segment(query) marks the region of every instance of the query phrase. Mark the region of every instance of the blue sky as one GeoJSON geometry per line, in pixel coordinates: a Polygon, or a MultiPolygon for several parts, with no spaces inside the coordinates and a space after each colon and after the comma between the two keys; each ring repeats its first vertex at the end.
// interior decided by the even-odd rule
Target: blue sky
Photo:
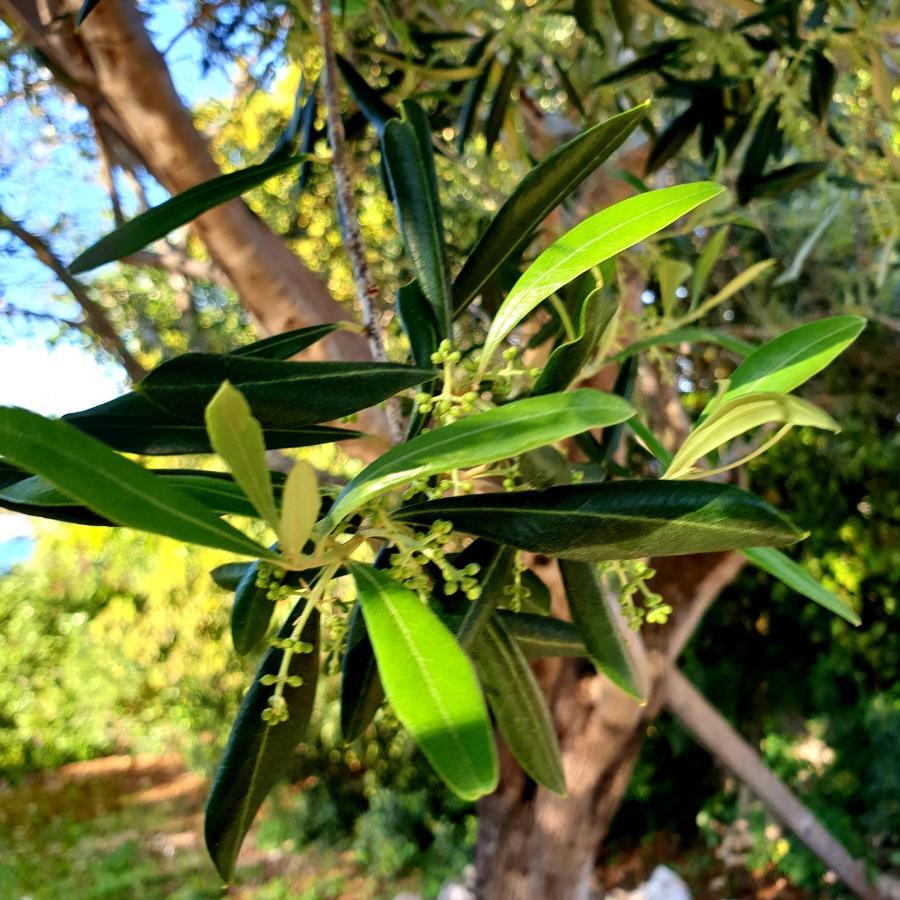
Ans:
{"type": "MultiPolygon", "coordinates": [[[[25,223],[31,231],[48,237],[56,253],[66,262],[112,227],[109,204],[94,161],[85,157],[71,132],[85,121],[80,107],[63,99],[48,104],[55,127],[34,116],[24,101],[13,101],[0,110],[0,128],[5,139],[0,143],[0,202],[8,215],[25,223]]],[[[23,406],[45,414],[59,414],[107,400],[122,392],[125,382],[120,367],[101,360],[78,345],[77,339],[47,343],[57,329],[45,322],[2,315],[3,304],[42,313],[51,311],[58,316],[77,318],[78,308],[48,270],[10,237],[5,244],[16,251],[0,258],[0,404],[23,406]]],[[[188,32],[171,49],[168,60],[175,84],[183,98],[191,105],[231,93],[230,80],[220,67],[212,67],[205,77],[201,71],[202,44],[188,32]]],[[[157,47],[166,48],[185,25],[187,9],[174,2],[157,5],[149,25],[157,47]]],[[[161,190],[152,200],[165,198],[161,190]]]]}

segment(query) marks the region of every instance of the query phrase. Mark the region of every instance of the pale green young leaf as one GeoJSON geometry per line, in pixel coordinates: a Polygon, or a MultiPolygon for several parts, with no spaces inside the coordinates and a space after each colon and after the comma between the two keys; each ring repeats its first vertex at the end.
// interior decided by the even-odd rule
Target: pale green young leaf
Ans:
{"type": "Polygon", "coordinates": [[[228,466],[235,480],[263,519],[276,531],[279,523],[270,476],[265,455],[265,442],[261,426],[253,416],[249,405],[240,391],[225,380],[205,409],[205,423],[212,447],[228,466]]]}
{"type": "Polygon", "coordinates": [[[200,502],[61,420],[52,420],[20,408],[0,407],[0,454],[13,464],[45,478],[64,493],[110,521],[119,525],[254,557],[271,559],[277,556],[226,523],[200,502]]]}
{"type": "Polygon", "coordinates": [[[561,287],[592,267],[636,244],[671,224],[685,214],[723,191],[720,186],[707,182],[681,185],[634,196],[612,206],[580,223],[540,254],[515,284],[495,316],[482,351],[482,371],[487,367],[493,354],[507,336],[535,307],[561,287]]]}
{"type": "Polygon", "coordinates": [[[311,533],[318,516],[321,504],[316,473],[310,464],[301,460],[296,463],[289,474],[284,486],[282,496],[282,507],[278,533],[281,548],[288,558],[295,558],[302,550],[311,533]]]}
{"type": "Polygon", "coordinates": [[[385,693],[399,720],[408,730],[437,773],[452,791],[463,799],[474,800],[494,790],[498,779],[498,763],[485,704],[471,663],[448,630],[437,617],[414,593],[375,568],[351,562],[349,568],[356,582],[365,623],[371,640],[385,693]]]}
{"type": "Polygon", "coordinates": [[[509,458],[588,430],[615,424],[629,419],[634,413],[633,407],[621,398],[592,389],[584,388],[573,391],[523,399],[474,415],[426,433],[392,449],[370,464],[346,486],[329,513],[329,520],[336,522],[379,494],[411,480],[456,469],[482,465],[509,458]]]}
{"type": "Polygon", "coordinates": [[[677,304],[677,290],[691,274],[693,268],[688,264],[678,259],[663,258],[657,266],[657,273],[659,284],[663,311],[667,316],[672,314],[677,304]]]}
{"type": "Polygon", "coordinates": [[[789,426],[809,426],[837,432],[841,429],[831,416],[817,407],[795,396],[776,393],[767,392],[750,394],[722,402],[706,420],[694,428],[675,455],[662,478],[668,479],[691,478],[708,474],[694,465],[706,455],[737,437],[761,425],[779,422],[789,426]]]}

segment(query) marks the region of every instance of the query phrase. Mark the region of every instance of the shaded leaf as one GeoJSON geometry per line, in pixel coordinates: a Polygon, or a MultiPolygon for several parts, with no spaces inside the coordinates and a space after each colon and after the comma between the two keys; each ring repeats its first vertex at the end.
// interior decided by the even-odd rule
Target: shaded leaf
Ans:
{"type": "Polygon", "coordinates": [[[524,654],[511,637],[500,619],[492,618],[479,633],[475,641],[472,656],[478,676],[500,731],[507,745],[526,773],[539,784],[558,794],[565,794],[565,778],[554,724],[542,692],[524,654]]]}
{"type": "Polygon", "coordinates": [[[779,196],[796,189],[816,178],[827,169],[828,163],[824,161],[808,161],[796,163],[770,172],[744,187],[744,196],[748,199],[765,196],[779,196]]]}
{"type": "Polygon", "coordinates": [[[611,361],[623,361],[655,346],[677,346],[683,343],[710,343],[717,344],[742,358],[756,349],[754,345],[721,331],[706,328],[694,327],[676,328],[669,332],[634,342],[611,357],[611,361]]]}
{"type": "Polygon", "coordinates": [[[557,657],[586,657],[587,651],[577,630],[572,623],[546,615],[536,615],[525,612],[515,613],[501,610],[497,616],[527,658],[531,659],[557,657]]]}
{"type": "Polygon", "coordinates": [[[228,380],[245,396],[263,428],[294,428],[339,418],[369,407],[404,389],[434,378],[434,372],[388,363],[354,362],[292,362],[202,353],[188,353],[163,363],[143,379],[136,388],[141,394],[168,412],[188,421],[202,415],[205,407],[223,381],[228,380]]]}
{"type": "Polygon", "coordinates": [[[645,172],[649,174],[654,172],[661,167],[678,153],[700,124],[703,118],[704,110],[703,104],[699,101],[694,103],[672,121],[658,137],[654,143],[645,165],[645,172]]]}
{"type": "Polygon", "coordinates": [[[440,338],[449,335],[452,310],[451,288],[441,210],[437,189],[429,124],[420,106],[410,100],[403,103],[403,119],[395,119],[386,123],[382,136],[382,153],[390,181],[395,208],[403,241],[417,277],[418,284],[430,303],[440,338]]]}
{"type": "MultiPolygon", "coordinates": [[[[226,882],[230,880],[241,844],[260,805],[273,786],[289,772],[295,748],[306,736],[314,703],[319,661],[319,613],[312,609],[300,638],[313,646],[312,652],[292,654],[287,675],[300,677],[303,683],[297,687],[285,686],[284,691],[288,719],[275,725],[261,719],[277,686],[261,684],[265,676],[277,676],[284,652],[273,647],[267,652],[241,705],[213,781],[205,811],[205,837],[207,848],[220,875],[226,882]]],[[[306,600],[300,600],[279,632],[279,637],[290,637],[294,622],[303,614],[306,600]]]]}
{"type": "Polygon", "coordinates": [[[815,116],[820,122],[824,120],[832,100],[837,72],[836,67],[823,53],[813,50],[811,54],[811,65],[809,102],[810,108],[815,116]]]}
{"type": "Polygon", "coordinates": [[[519,67],[521,52],[516,48],[512,53],[503,70],[492,100],[485,126],[485,133],[486,154],[490,154],[500,134],[506,115],[515,85],[520,76],[519,67]]]}
{"type": "Polygon", "coordinates": [[[757,497],[728,485],[704,482],[622,481],[552,487],[544,490],[444,498],[405,506],[393,512],[394,519],[427,526],[437,519],[450,520],[456,530],[537,553],[568,559],[596,561],[719,551],[754,546],[782,546],[796,542],[804,536],[785,516],[757,497]]]}
{"type": "Polygon", "coordinates": [[[399,288],[396,299],[396,310],[402,327],[409,341],[413,361],[418,367],[425,368],[431,365],[431,357],[436,351],[440,342],[438,335],[438,327],[431,308],[417,281],[414,280],[399,288]]]}
{"type": "Polygon", "coordinates": [[[398,113],[388,104],[384,101],[380,92],[372,88],[345,57],[337,53],[336,58],[337,65],[355,101],[366,118],[375,129],[380,138],[388,121],[398,117],[398,113]]]}
{"type": "Polygon", "coordinates": [[[278,174],[304,161],[306,157],[296,157],[253,166],[220,176],[191,188],[135,217],[98,241],[82,253],[69,265],[71,274],[83,273],[106,263],[126,257],[183,225],[192,221],[204,212],[239,196],[278,174]]]}
{"type": "Polygon", "coordinates": [[[0,407],[0,452],[13,463],[44,477],[64,493],[116,524],[245,555],[270,558],[274,555],[217,517],[196,500],[63,421],[47,419],[35,413],[20,408],[0,407]]]}
{"type": "Polygon", "coordinates": [[[457,129],[457,152],[461,154],[467,141],[472,133],[477,111],[493,67],[494,56],[490,56],[484,64],[479,75],[471,81],[464,101],[461,107],[457,129]]]}
{"type": "Polygon", "coordinates": [[[237,653],[243,656],[252,652],[266,636],[275,608],[275,602],[267,596],[268,586],[261,587],[256,584],[259,564],[255,561],[247,567],[235,589],[234,601],[231,618],[231,632],[233,644],[237,653]]]}
{"type": "Polygon", "coordinates": [[[507,260],[516,256],[543,220],[625,141],[647,112],[650,103],[645,103],[586,130],[551,154],[526,174],[495,215],[467,258],[453,285],[455,315],[459,315],[507,260]]]}
{"type": "Polygon", "coordinates": [[[573,622],[585,646],[587,654],[596,667],[626,693],[641,701],[642,695],[634,665],[629,654],[624,632],[627,627],[620,613],[611,606],[618,603],[618,599],[605,596],[598,583],[594,566],[588,563],[571,560],[560,560],[559,566],[565,587],[573,622]]]}
{"type": "Polygon", "coordinates": [[[230,356],[247,356],[273,360],[286,360],[295,355],[332,333],[340,327],[340,323],[328,323],[297,329],[269,337],[238,348],[229,352],[230,356]]]}
{"type": "Polygon", "coordinates": [[[617,297],[600,286],[582,301],[576,336],[572,339],[554,349],[532,388],[532,395],[539,395],[564,390],[575,380],[582,369],[592,357],[598,346],[601,336],[615,315],[618,305],[617,297]]]}

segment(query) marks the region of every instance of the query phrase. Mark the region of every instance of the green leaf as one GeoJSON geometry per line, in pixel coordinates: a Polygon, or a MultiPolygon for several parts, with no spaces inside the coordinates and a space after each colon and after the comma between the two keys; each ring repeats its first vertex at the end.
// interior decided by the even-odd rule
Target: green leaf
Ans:
{"type": "Polygon", "coordinates": [[[697,304],[712,270],[715,264],[721,257],[729,232],[728,226],[723,226],[718,229],[706,243],[694,267],[691,288],[691,308],[697,304]]]}
{"type": "Polygon", "coordinates": [[[804,568],[781,552],[771,548],[760,547],[742,549],[743,554],[755,565],[780,580],[787,586],[843,618],[855,626],[861,625],[861,620],[856,610],[813,578],[804,568]]]}
{"type": "Polygon", "coordinates": [[[655,141],[646,162],[645,171],[648,175],[656,171],[678,153],[703,120],[704,108],[703,101],[697,100],[668,125],[655,141]]]}
{"type": "Polygon", "coordinates": [[[487,622],[476,638],[472,654],[477,673],[500,732],[510,750],[528,775],[539,784],[560,795],[565,795],[565,778],[554,724],[541,690],[525,656],[499,619],[494,618],[487,622]]]}
{"type": "Polygon", "coordinates": [[[486,60],[478,76],[471,81],[464,101],[461,107],[457,128],[457,140],[456,145],[458,153],[462,154],[465,144],[471,135],[475,121],[477,109],[482,97],[494,63],[493,55],[486,60]]]}
{"type": "Polygon", "coordinates": [[[337,65],[357,105],[371,125],[375,128],[380,138],[388,121],[397,117],[397,112],[383,100],[380,92],[372,88],[347,59],[337,53],[336,59],[337,65]]]}
{"type": "Polygon", "coordinates": [[[756,349],[755,345],[751,344],[724,332],[706,328],[692,327],[676,328],[666,333],[652,336],[629,345],[621,351],[610,357],[610,362],[620,362],[655,346],[677,346],[683,343],[713,343],[721,346],[738,356],[744,357],[756,349]]]}
{"type": "Polygon", "coordinates": [[[738,549],[749,546],[782,546],[796,542],[804,536],[787,518],[757,497],[727,485],[696,481],[622,481],[553,487],[543,490],[444,498],[401,507],[392,514],[396,520],[428,526],[437,519],[450,520],[456,530],[544,555],[587,561],[615,560],[738,549]]]}
{"type": "Polygon", "coordinates": [[[479,413],[418,436],[407,443],[394,447],[363,469],[343,490],[329,514],[329,518],[333,523],[348,515],[372,498],[392,488],[415,479],[453,470],[487,464],[518,455],[584,431],[624,421],[634,414],[633,408],[622,399],[588,388],[570,392],[525,399],[479,413]]]}
{"type": "Polygon", "coordinates": [[[665,315],[671,315],[678,303],[677,290],[690,275],[692,270],[691,266],[679,260],[664,257],[657,266],[657,273],[660,290],[662,307],[665,315]]]}
{"type": "Polygon", "coordinates": [[[811,66],[809,104],[813,113],[820,122],[824,120],[832,99],[837,73],[836,66],[822,53],[817,51],[811,51],[811,66]]]}
{"type": "Polygon", "coordinates": [[[205,420],[212,447],[228,466],[236,481],[263,519],[277,532],[279,521],[267,463],[262,430],[243,395],[225,380],[206,408],[205,420]]]}
{"type": "MultiPolygon", "coordinates": [[[[63,416],[63,420],[85,433],[97,438],[117,450],[146,455],[168,455],[210,453],[212,449],[203,421],[202,412],[193,416],[192,422],[169,413],[138,393],[133,392],[98,406],[63,416]]],[[[326,426],[308,426],[296,428],[265,428],[264,438],[267,449],[307,446],[360,437],[360,432],[326,426]]]]}
{"type": "Polygon", "coordinates": [[[451,289],[440,203],[438,196],[429,123],[420,106],[410,100],[403,103],[403,119],[387,121],[382,137],[382,153],[389,177],[401,234],[420,286],[431,306],[441,338],[449,336],[452,310],[451,289]]]}
{"type": "Polygon", "coordinates": [[[521,53],[517,47],[512,53],[503,70],[492,100],[485,125],[485,134],[486,154],[490,154],[499,136],[516,82],[520,76],[519,67],[521,53]]]}
{"type": "Polygon", "coordinates": [[[498,764],[485,705],[471,664],[448,630],[414,593],[372,567],[350,562],[349,567],[356,582],[365,621],[372,643],[385,692],[399,720],[408,730],[437,773],[452,791],[465,800],[474,800],[494,790],[498,779],[498,764]]]}
{"type": "MultiPolygon", "coordinates": [[[[86,524],[109,525],[114,523],[93,512],[40,476],[30,476],[0,488],[0,505],[30,515],[86,524]]],[[[175,469],[150,469],[153,476],[166,482],[195,499],[217,515],[234,515],[257,517],[257,512],[244,493],[225,473],[197,470],[175,469]]]]}
{"type": "Polygon", "coordinates": [[[159,479],[142,467],[118,455],[101,443],[60,420],[51,420],[24,409],[0,406],[0,452],[13,463],[44,477],[64,493],[116,524],[245,555],[270,558],[274,555],[226,523],[219,520],[214,513],[185,493],[159,479]]]}
{"type": "Polygon", "coordinates": [[[693,429],[674,456],[663,477],[669,479],[704,477],[713,473],[698,468],[694,465],[714,450],[746,432],[765,424],[779,422],[789,426],[809,426],[837,432],[841,429],[829,414],[796,396],[767,392],[742,395],[727,401],[722,399],[707,419],[693,429]]]}
{"type": "Polygon", "coordinates": [[[210,575],[216,585],[225,590],[234,591],[247,571],[255,563],[226,563],[218,566],[211,570],[210,575]]]}
{"type": "Polygon", "coordinates": [[[418,367],[426,368],[431,365],[431,356],[437,349],[439,344],[438,329],[433,312],[417,281],[414,280],[399,288],[396,298],[396,311],[410,344],[411,354],[414,362],[418,367]]]}
{"type": "MultiPolygon", "coordinates": [[[[867,320],[857,316],[836,316],[815,321],[795,328],[757,348],[732,373],[728,389],[721,399],[723,403],[748,394],[762,392],[789,393],[822,370],[857,338],[865,326],[867,320]]],[[[709,415],[709,405],[703,415],[709,415]]]]}
{"type": "Polygon", "coordinates": [[[384,698],[384,694],[371,642],[366,627],[360,603],[356,603],[350,615],[341,664],[340,708],[341,732],[345,741],[352,741],[359,737],[371,721],[384,698]]]}
{"type": "Polygon", "coordinates": [[[224,380],[231,382],[246,398],[263,428],[290,429],[339,418],[372,406],[404,389],[433,378],[435,372],[389,363],[347,362],[290,362],[200,353],[189,353],[159,365],[136,386],[142,395],[171,414],[189,422],[202,416],[206,405],[224,380]]]}
{"type": "MultiPolygon", "coordinates": [[[[475,645],[479,636],[497,609],[506,599],[505,590],[512,582],[514,570],[514,552],[510,547],[492,545],[481,541],[475,541],[459,557],[465,557],[465,562],[476,561],[481,565],[482,575],[480,579],[481,592],[477,600],[465,603],[463,614],[454,630],[457,641],[464,649],[469,650],[475,645]]],[[[463,558],[458,558],[454,564],[462,568],[464,562],[463,558]]]]}
{"type": "Polygon", "coordinates": [[[592,267],[638,243],[674,222],[683,215],[722,192],[721,186],[706,182],[681,185],[634,196],[612,206],[580,223],[540,254],[513,287],[494,318],[482,351],[481,365],[483,370],[506,336],[540,303],[558,289],[592,267]]]}
{"type": "Polygon", "coordinates": [[[539,395],[564,390],[575,380],[582,369],[588,362],[597,348],[603,333],[615,315],[618,303],[617,298],[601,286],[584,298],[581,307],[577,332],[573,339],[555,348],[534,384],[531,395],[539,395]]]}
{"type": "Polygon", "coordinates": [[[594,86],[603,86],[634,79],[651,72],[657,72],[667,63],[678,57],[691,42],[689,39],[675,38],[652,43],[647,45],[645,54],[598,79],[594,86]]]}
{"type": "Polygon", "coordinates": [[[593,564],[571,560],[560,560],[559,564],[573,621],[586,649],[588,656],[597,668],[626,693],[639,700],[643,699],[635,667],[630,657],[624,633],[627,627],[617,609],[612,608],[619,600],[606,596],[597,581],[593,564]]]}
{"type": "Polygon", "coordinates": [[[502,610],[496,615],[528,659],[556,657],[586,657],[587,651],[581,638],[573,624],[547,615],[536,615],[525,612],[517,613],[502,610]]]}
{"type": "Polygon", "coordinates": [[[224,175],[195,186],[144,212],[102,238],[78,256],[68,267],[72,274],[83,273],[104,264],[126,257],[192,220],[208,210],[235,198],[305,160],[306,156],[296,156],[288,159],[253,166],[224,175]]]}
{"type": "Polygon", "coordinates": [[[242,656],[249,654],[256,648],[266,635],[275,609],[275,603],[267,595],[268,587],[258,587],[256,583],[259,563],[255,562],[248,566],[235,589],[234,602],[231,618],[231,631],[233,643],[237,653],[242,656]]]}
{"type": "MultiPolygon", "coordinates": [[[[319,613],[312,609],[300,638],[314,647],[311,653],[293,653],[287,675],[300,677],[303,683],[297,687],[285,686],[284,691],[288,720],[271,725],[261,719],[276,686],[262,684],[264,677],[277,675],[282,660],[283,650],[270,648],[241,704],[207,801],[205,815],[205,836],[207,848],[220,875],[226,882],[230,880],[241,844],[259,807],[272,787],[289,773],[295,748],[305,738],[314,704],[319,662],[319,613]]],[[[289,638],[294,623],[303,613],[306,600],[300,600],[278,634],[280,638],[289,638]]]]}
{"type": "Polygon", "coordinates": [[[296,462],[289,474],[283,489],[281,515],[277,530],[281,548],[288,559],[295,559],[301,552],[311,533],[320,511],[321,503],[316,472],[309,463],[302,460],[296,462]]]}
{"type": "Polygon", "coordinates": [[[623,143],[648,112],[649,103],[645,103],[588,129],[555,151],[528,172],[497,212],[469,255],[453,286],[455,316],[459,315],[505,262],[519,253],[543,220],[623,143]]]}
{"type": "Polygon", "coordinates": [[[769,172],[743,187],[745,200],[766,196],[779,197],[804,185],[816,178],[826,170],[828,166],[827,161],[802,161],[769,172]]]}
{"type": "Polygon", "coordinates": [[[286,360],[324,338],[342,326],[338,323],[328,323],[297,329],[263,339],[230,351],[228,355],[235,356],[249,356],[273,360],[286,360]]]}

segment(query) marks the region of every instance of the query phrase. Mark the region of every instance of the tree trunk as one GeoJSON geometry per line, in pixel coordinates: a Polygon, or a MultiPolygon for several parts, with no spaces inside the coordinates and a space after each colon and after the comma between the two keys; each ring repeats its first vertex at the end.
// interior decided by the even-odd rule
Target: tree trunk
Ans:
{"type": "MultiPolygon", "coordinates": [[[[135,157],[170,193],[177,193],[221,174],[208,152],[206,140],[195,128],[190,114],[177,95],[164,59],[151,42],[136,6],[126,0],[103,0],[76,34],[73,17],[82,0],[0,0],[0,9],[7,20],[47,58],[59,81],[72,91],[107,135],[112,135],[120,154],[135,157]]],[[[277,235],[239,199],[207,212],[194,225],[215,263],[225,273],[260,332],[265,336],[301,326],[350,318],[351,312],[333,299],[322,281],[296,258],[277,235]]],[[[313,348],[313,355],[352,360],[370,357],[364,338],[354,333],[341,330],[313,348]]]]}
{"type": "MultiPolygon", "coordinates": [[[[537,786],[527,778],[505,749],[501,751],[501,781],[496,793],[480,802],[476,860],[478,897],[488,900],[580,900],[591,895],[596,854],[624,797],[648,726],[664,706],[666,675],[706,607],[736,575],[743,562],[737,554],[704,554],[651,561],[658,572],[651,585],[674,609],[668,625],[645,629],[649,683],[647,703],[642,707],[582,660],[548,660],[537,663],[537,674],[548,699],[557,729],[569,794],[563,798],[537,786]]],[[[549,567],[540,573],[554,592],[554,607],[566,606],[557,570],[549,567]]]]}

